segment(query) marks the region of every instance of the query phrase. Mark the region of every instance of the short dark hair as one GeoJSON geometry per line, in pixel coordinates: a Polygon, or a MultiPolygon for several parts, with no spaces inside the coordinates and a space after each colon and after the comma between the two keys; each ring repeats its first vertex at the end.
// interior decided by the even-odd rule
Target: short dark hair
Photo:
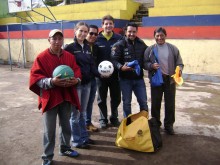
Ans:
{"type": "Polygon", "coordinates": [[[113,21],[114,24],[114,18],[110,15],[105,15],[102,19],[102,24],[104,24],[105,20],[109,20],[113,21]]]}
{"type": "Polygon", "coordinates": [[[97,30],[97,33],[99,31],[98,28],[98,26],[94,25],[89,25],[89,31],[91,27],[92,28],[93,28],[97,30]]]}
{"type": "Polygon", "coordinates": [[[165,28],[161,27],[159,27],[155,29],[154,32],[154,37],[155,35],[155,34],[160,32],[164,33],[165,36],[167,36],[167,34],[165,28]]]}
{"type": "Polygon", "coordinates": [[[128,26],[130,26],[135,27],[138,31],[138,25],[137,24],[133,22],[128,22],[130,23],[127,23],[124,29],[126,31],[128,26]]]}

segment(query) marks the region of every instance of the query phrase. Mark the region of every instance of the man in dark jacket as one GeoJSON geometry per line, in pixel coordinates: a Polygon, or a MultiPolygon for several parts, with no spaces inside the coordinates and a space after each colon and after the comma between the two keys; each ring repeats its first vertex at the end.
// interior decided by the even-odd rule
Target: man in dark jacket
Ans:
{"type": "MultiPolygon", "coordinates": [[[[94,75],[91,81],[91,87],[89,99],[87,106],[86,113],[86,127],[88,131],[97,132],[98,130],[99,129],[92,124],[92,120],[93,104],[95,99],[97,88],[96,82],[95,75],[94,75]]],[[[89,25],[89,30],[87,35],[86,38],[91,49],[92,55],[94,57],[94,61],[96,61],[96,56],[98,48],[98,47],[95,42],[96,42],[98,34],[98,27],[95,25],[89,25]]]]}
{"type": "MultiPolygon", "coordinates": [[[[101,128],[106,128],[108,123],[108,119],[107,118],[108,114],[107,109],[107,97],[108,89],[109,87],[111,100],[110,102],[111,106],[111,112],[110,121],[113,126],[119,126],[118,115],[118,107],[121,101],[121,95],[118,77],[118,73],[116,69],[115,70],[111,76],[107,78],[97,78],[97,86],[98,98],[97,100],[100,112],[100,120],[99,118],[101,128]]],[[[121,37],[122,36],[113,32],[114,24],[114,20],[112,16],[108,15],[107,15],[103,17],[102,21],[102,25],[103,31],[100,32],[98,36],[96,44],[98,45],[98,53],[96,59],[97,65],[99,65],[102,61],[106,60],[110,61],[111,59],[111,48],[121,37]]]]}
{"type": "Polygon", "coordinates": [[[141,39],[136,36],[137,34],[138,26],[134,23],[128,23],[125,28],[125,37],[114,45],[111,52],[112,61],[115,68],[119,71],[120,82],[121,92],[122,90],[123,107],[124,117],[126,117],[133,112],[131,110],[132,91],[134,91],[135,96],[136,95],[140,110],[144,110],[148,111],[147,99],[146,88],[145,83],[143,77],[143,66],[144,52],[147,47],[147,45],[141,39]]]}

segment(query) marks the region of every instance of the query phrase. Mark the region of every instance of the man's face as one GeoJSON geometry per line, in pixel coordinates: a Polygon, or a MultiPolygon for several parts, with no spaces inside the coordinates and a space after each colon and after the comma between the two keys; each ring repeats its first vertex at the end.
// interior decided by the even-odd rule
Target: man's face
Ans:
{"type": "Polygon", "coordinates": [[[154,35],[156,36],[154,36],[156,41],[158,45],[163,45],[165,42],[166,36],[163,32],[159,32],[154,35]]]}
{"type": "Polygon", "coordinates": [[[89,30],[89,34],[88,32],[86,39],[89,43],[94,43],[96,41],[98,34],[98,30],[94,28],[90,28],[89,30]]]}
{"type": "Polygon", "coordinates": [[[56,33],[54,36],[49,38],[48,40],[51,46],[51,48],[55,50],[56,49],[60,49],[62,47],[63,43],[63,37],[60,33],[56,33]]]}
{"type": "Polygon", "coordinates": [[[125,34],[126,35],[128,39],[133,40],[131,41],[135,40],[135,39],[137,35],[137,28],[136,27],[128,26],[126,31],[125,34]]]}
{"type": "Polygon", "coordinates": [[[102,23],[102,27],[105,33],[111,33],[113,31],[114,25],[113,21],[111,20],[105,20],[103,24],[102,23]]]}

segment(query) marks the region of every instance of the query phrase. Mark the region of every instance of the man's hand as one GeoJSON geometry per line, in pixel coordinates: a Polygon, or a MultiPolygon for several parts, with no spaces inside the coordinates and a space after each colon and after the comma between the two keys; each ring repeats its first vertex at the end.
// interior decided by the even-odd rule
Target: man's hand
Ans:
{"type": "Polygon", "coordinates": [[[121,71],[131,71],[135,69],[131,67],[130,66],[129,68],[126,64],[121,67],[121,71]]]}
{"type": "Polygon", "coordinates": [[[77,82],[79,82],[77,78],[73,77],[71,78],[61,79],[60,76],[62,75],[59,75],[53,78],[52,79],[52,84],[56,86],[63,87],[68,87],[73,86],[77,84],[79,83],[77,82]]]}
{"type": "Polygon", "coordinates": [[[157,70],[159,68],[159,64],[157,63],[153,63],[155,64],[152,64],[153,69],[157,70]]]}

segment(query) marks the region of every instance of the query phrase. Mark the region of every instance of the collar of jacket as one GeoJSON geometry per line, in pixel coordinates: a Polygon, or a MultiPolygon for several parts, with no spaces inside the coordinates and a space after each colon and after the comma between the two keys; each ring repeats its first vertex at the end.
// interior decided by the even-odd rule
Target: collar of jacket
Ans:
{"type": "MultiPolygon", "coordinates": [[[[89,45],[88,41],[85,39],[84,38],[83,44],[85,44],[89,45]]],[[[76,37],[75,36],[73,40],[75,41],[73,42],[79,44],[76,37]]]]}
{"type": "Polygon", "coordinates": [[[127,43],[128,42],[130,44],[132,44],[134,42],[135,43],[136,42],[140,42],[140,40],[137,36],[134,40],[135,41],[130,40],[127,36],[124,36],[124,37],[127,43]]]}

